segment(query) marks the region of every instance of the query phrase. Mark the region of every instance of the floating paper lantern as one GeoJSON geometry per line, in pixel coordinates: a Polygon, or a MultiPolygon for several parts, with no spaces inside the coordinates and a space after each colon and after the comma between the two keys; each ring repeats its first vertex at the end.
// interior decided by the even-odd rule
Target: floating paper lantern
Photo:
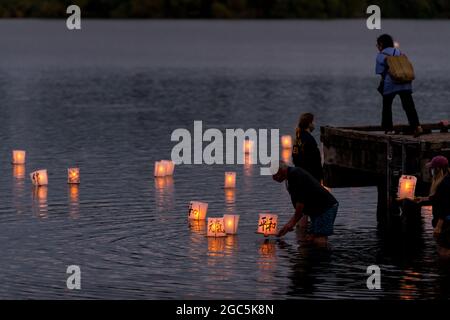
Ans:
{"type": "Polygon", "coordinates": [[[68,184],[79,184],[80,182],[80,172],[79,168],[68,168],[68,184]]]}
{"type": "Polygon", "coordinates": [[[226,214],[223,218],[225,227],[225,230],[226,234],[236,234],[237,232],[240,215],[230,215],[226,214]]]}
{"type": "Polygon", "coordinates": [[[245,139],[247,140],[244,140],[243,148],[244,150],[244,154],[249,154],[253,152],[254,144],[253,140],[245,139]]]}
{"type": "Polygon", "coordinates": [[[12,164],[20,165],[25,164],[26,155],[26,151],[22,150],[13,150],[12,153],[12,164]]]}
{"type": "Polygon", "coordinates": [[[207,227],[207,236],[210,237],[225,237],[226,233],[224,223],[224,219],[222,218],[208,218],[207,227]]]}
{"type": "Polygon", "coordinates": [[[154,176],[157,177],[164,177],[166,174],[166,167],[162,161],[157,161],[155,162],[154,171],[154,176]]]}
{"type": "Polygon", "coordinates": [[[413,176],[407,175],[402,175],[399,181],[398,192],[398,198],[401,199],[409,199],[414,200],[415,194],[415,189],[417,181],[417,178],[413,176]]]}
{"type": "Polygon", "coordinates": [[[277,234],[277,230],[278,222],[277,224],[278,217],[277,215],[269,214],[259,214],[259,218],[257,232],[258,233],[264,234],[264,236],[275,235],[277,234]]]}
{"type": "Polygon", "coordinates": [[[33,185],[38,186],[48,185],[48,181],[47,170],[39,170],[32,172],[30,175],[33,185]]]}
{"type": "Polygon", "coordinates": [[[206,218],[207,211],[208,207],[208,203],[206,203],[195,201],[191,201],[190,203],[188,217],[189,219],[198,220],[205,220],[206,218]]]}
{"type": "Polygon", "coordinates": [[[165,175],[168,176],[172,176],[174,172],[175,165],[173,161],[169,160],[161,160],[160,162],[162,163],[165,169],[165,175]]]}
{"type": "Polygon", "coordinates": [[[292,137],[289,135],[285,135],[281,137],[282,148],[285,149],[291,149],[292,147],[292,137]]]}
{"type": "Polygon", "coordinates": [[[225,176],[224,187],[227,188],[235,188],[236,184],[236,172],[225,172],[225,176]]]}

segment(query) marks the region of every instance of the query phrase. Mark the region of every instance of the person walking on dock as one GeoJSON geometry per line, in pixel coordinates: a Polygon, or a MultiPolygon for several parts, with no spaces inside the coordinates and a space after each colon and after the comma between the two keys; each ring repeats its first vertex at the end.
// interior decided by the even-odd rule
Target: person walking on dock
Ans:
{"type": "Polygon", "coordinates": [[[290,195],[292,203],[295,209],[295,213],[282,229],[279,231],[278,236],[281,237],[293,230],[298,221],[305,215],[309,216],[311,220],[311,229],[307,239],[318,245],[327,245],[328,237],[333,234],[334,224],[338,209],[338,202],[331,193],[326,190],[315,178],[306,171],[298,167],[288,167],[285,162],[281,162],[278,171],[273,174],[273,179],[278,182],[287,181],[287,189],[290,195]]]}
{"type": "MultiPolygon", "coordinates": [[[[386,134],[393,134],[392,106],[394,98],[398,94],[401,100],[402,106],[406,113],[410,126],[414,132],[414,136],[418,136],[423,133],[419,120],[412,95],[412,80],[414,77],[412,67],[400,50],[394,46],[393,38],[387,34],[383,34],[377,38],[377,47],[379,52],[376,58],[376,74],[381,74],[381,81],[378,90],[383,96],[382,126],[386,134]],[[403,79],[400,78],[394,79],[392,69],[402,63],[406,61],[405,65],[410,66],[410,71],[409,78],[407,73],[403,79]],[[392,63],[389,68],[389,61],[390,57],[399,57],[402,56],[402,61],[398,60],[399,63],[392,63]]],[[[399,66],[401,71],[408,69],[403,66],[399,66]]]]}
{"type": "Polygon", "coordinates": [[[296,137],[292,152],[292,157],[294,165],[302,168],[308,172],[321,183],[323,182],[323,171],[320,151],[316,141],[311,134],[315,128],[314,121],[314,115],[311,113],[303,113],[300,117],[298,125],[296,129],[296,137]]]}

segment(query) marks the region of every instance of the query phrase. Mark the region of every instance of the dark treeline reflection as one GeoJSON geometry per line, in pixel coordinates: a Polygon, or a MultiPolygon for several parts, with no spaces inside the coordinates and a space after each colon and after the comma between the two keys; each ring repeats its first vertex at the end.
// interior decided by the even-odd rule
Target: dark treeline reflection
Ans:
{"type": "Polygon", "coordinates": [[[76,4],[81,8],[83,17],[114,18],[230,18],[234,19],[243,18],[317,18],[321,19],[334,18],[357,18],[366,16],[366,9],[368,5],[375,4],[381,6],[383,18],[450,18],[450,2],[446,0],[407,0],[403,1],[381,0],[248,0],[76,0],[44,0],[40,1],[30,0],[1,0],[0,5],[0,17],[59,17],[64,16],[67,5],[76,4]]]}

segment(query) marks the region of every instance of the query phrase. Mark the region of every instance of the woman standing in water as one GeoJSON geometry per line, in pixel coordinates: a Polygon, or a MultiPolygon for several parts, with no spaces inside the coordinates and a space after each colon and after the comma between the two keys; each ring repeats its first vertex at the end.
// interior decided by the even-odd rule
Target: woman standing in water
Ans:
{"type": "Polygon", "coordinates": [[[432,183],[429,197],[417,198],[417,202],[421,203],[426,202],[430,202],[432,206],[433,219],[432,223],[434,230],[434,234],[440,247],[440,252],[447,251],[450,255],[450,172],[448,159],[443,156],[435,156],[426,166],[431,169],[432,183]]]}
{"type": "Polygon", "coordinates": [[[394,47],[393,38],[387,34],[383,34],[377,38],[377,47],[379,52],[376,58],[376,74],[381,74],[381,82],[379,87],[379,91],[383,96],[382,126],[386,134],[393,134],[392,106],[394,98],[398,94],[401,100],[402,106],[406,113],[410,125],[414,132],[414,136],[418,136],[424,132],[420,125],[418,116],[412,95],[412,82],[399,83],[394,81],[388,73],[388,66],[386,60],[386,56],[398,56],[402,55],[401,51],[397,48],[394,47]]]}
{"type": "Polygon", "coordinates": [[[312,113],[305,113],[300,116],[298,126],[296,129],[296,137],[292,152],[293,163],[296,167],[300,167],[312,175],[315,179],[321,183],[323,182],[323,171],[320,151],[314,138],[310,133],[315,129],[314,116],[312,113]]]}

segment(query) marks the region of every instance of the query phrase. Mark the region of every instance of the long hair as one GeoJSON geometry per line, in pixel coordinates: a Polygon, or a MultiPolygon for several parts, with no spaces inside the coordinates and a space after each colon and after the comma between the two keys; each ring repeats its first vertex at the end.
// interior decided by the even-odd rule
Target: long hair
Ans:
{"type": "Polygon", "coordinates": [[[436,195],[435,194],[439,186],[447,175],[450,174],[450,170],[448,166],[447,166],[443,168],[436,168],[434,169],[435,171],[432,181],[430,192],[430,196],[436,195]]]}
{"type": "Polygon", "coordinates": [[[303,146],[301,139],[301,135],[302,131],[307,130],[311,124],[314,120],[314,115],[311,113],[302,113],[299,119],[298,125],[296,129],[296,139],[295,143],[293,147],[293,154],[298,154],[300,150],[299,151],[299,147],[302,150],[303,146]]]}

